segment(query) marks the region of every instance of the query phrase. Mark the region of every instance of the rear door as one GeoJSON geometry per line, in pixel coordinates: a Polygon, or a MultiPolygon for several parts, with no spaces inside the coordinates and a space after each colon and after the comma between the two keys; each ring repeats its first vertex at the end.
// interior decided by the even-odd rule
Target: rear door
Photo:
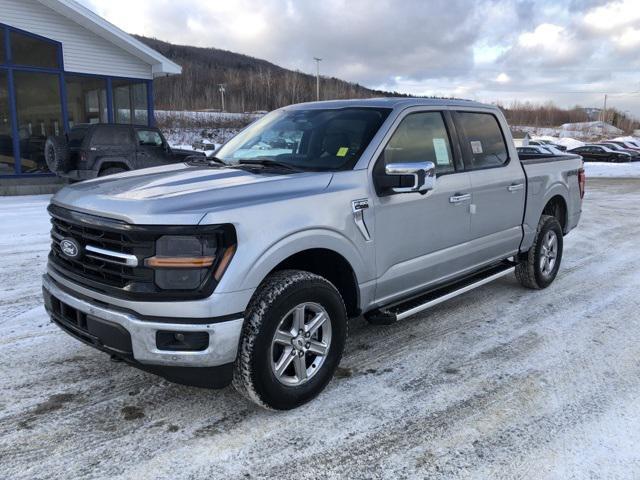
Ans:
{"type": "Polygon", "coordinates": [[[505,122],[501,123],[494,113],[487,111],[457,111],[453,113],[460,140],[465,167],[470,179],[471,189],[471,226],[470,241],[468,246],[471,263],[476,267],[509,257],[517,252],[522,238],[522,225],[526,194],[526,178],[518,157],[510,158],[510,154],[514,149],[508,149],[503,128],[507,128],[505,122]]]}

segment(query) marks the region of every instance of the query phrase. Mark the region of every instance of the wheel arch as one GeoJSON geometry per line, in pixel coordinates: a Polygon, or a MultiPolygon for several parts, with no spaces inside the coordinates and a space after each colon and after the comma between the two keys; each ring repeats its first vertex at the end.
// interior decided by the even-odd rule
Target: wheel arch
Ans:
{"type": "Polygon", "coordinates": [[[541,215],[548,215],[553,216],[557,219],[561,226],[563,232],[565,232],[568,221],[568,210],[566,198],[560,194],[556,194],[548,199],[542,211],[541,215]]]}
{"type": "Polygon", "coordinates": [[[310,248],[291,255],[279,263],[270,271],[269,275],[277,271],[290,269],[301,270],[319,275],[331,282],[340,293],[345,303],[348,315],[353,318],[361,313],[360,304],[360,295],[357,277],[351,265],[345,257],[333,250],[326,248],[310,248]]]}
{"type": "Polygon", "coordinates": [[[97,174],[106,169],[114,167],[123,168],[128,171],[132,170],[132,166],[130,164],[127,159],[120,157],[104,157],[96,161],[93,168],[97,174]]]}

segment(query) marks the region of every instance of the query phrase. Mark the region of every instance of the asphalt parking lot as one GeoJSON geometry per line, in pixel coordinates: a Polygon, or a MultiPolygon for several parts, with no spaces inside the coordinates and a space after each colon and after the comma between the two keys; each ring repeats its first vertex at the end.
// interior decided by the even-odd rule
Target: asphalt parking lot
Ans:
{"type": "Polygon", "coordinates": [[[230,389],[214,391],[178,386],[120,363],[111,363],[108,356],[73,340],[50,323],[41,304],[40,281],[49,245],[45,196],[0,198],[0,477],[9,479],[72,478],[387,478],[640,478],[640,199],[640,179],[600,179],[589,181],[581,225],[565,239],[565,254],[558,279],[547,291],[525,291],[511,275],[390,327],[374,327],[359,319],[352,324],[348,346],[336,378],[317,400],[295,411],[276,413],[258,409],[230,389]]]}

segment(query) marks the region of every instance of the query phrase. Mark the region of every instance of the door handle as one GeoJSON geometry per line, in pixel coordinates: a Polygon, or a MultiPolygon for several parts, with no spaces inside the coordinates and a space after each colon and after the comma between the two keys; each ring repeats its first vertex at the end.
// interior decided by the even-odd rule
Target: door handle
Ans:
{"type": "Polygon", "coordinates": [[[464,202],[471,199],[471,194],[466,193],[464,194],[458,194],[454,195],[449,198],[449,202],[452,204],[456,204],[464,202]]]}
{"type": "Polygon", "coordinates": [[[507,187],[508,191],[513,192],[518,191],[524,188],[524,184],[522,183],[518,184],[514,184],[510,185],[507,187]]]}

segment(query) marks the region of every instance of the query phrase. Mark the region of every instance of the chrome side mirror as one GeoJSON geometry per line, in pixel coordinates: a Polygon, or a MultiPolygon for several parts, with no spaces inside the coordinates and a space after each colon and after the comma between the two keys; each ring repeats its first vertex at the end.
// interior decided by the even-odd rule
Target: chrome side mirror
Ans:
{"type": "Polygon", "coordinates": [[[418,192],[425,193],[434,189],[436,180],[436,168],[434,162],[419,162],[415,163],[394,163],[385,165],[385,174],[391,176],[414,176],[414,182],[412,186],[406,187],[392,187],[393,193],[403,193],[418,192]]]}

